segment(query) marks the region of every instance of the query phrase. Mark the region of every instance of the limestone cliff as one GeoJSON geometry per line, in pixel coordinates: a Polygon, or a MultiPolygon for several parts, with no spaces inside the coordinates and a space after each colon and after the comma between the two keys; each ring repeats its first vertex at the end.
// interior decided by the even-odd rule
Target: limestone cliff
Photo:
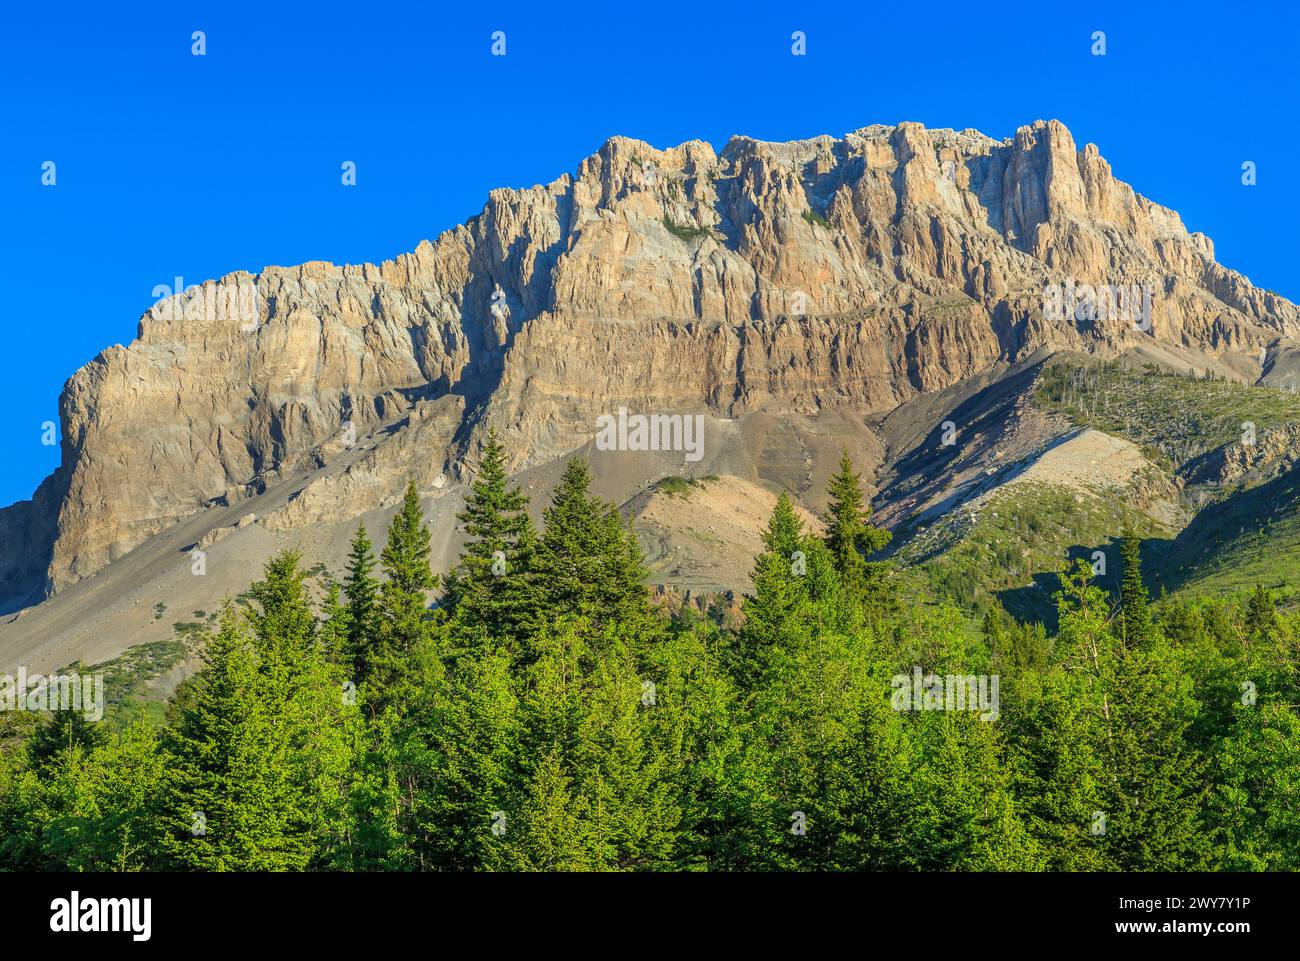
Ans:
{"type": "Polygon", "coordinates": [[[1046,348],[1117,354],[1136,345],[1176,353],[1190,365],[1252,382],[1279,356],[1293,356],[1298,307],[1215,262],[1209,239],[1186,231],[1177,215],[1116,180],[1093,144],[1080,149],[1061,123],[1039,121],[1001,142],[974,131],[928,130],[913,122],[781,144],[736,137],[719,153],[702,141],[662,150],[619,136],[550,185],[493,191],[480,215],[391,262],[358,266],[315,263],[228,276],[149,309],[131,346],[111,346],[70,378],[61,397],[62,465],[34,500],[0,512],[0,592],[12,597],[56,591],[94,573],[146,539],[207,508],[228,507],[293,475],[314,478],[262,524],[276,531],[355,516],[389,503],[410,474],[428,491],[464,476],[488,423],[500,430],[517,469],[541,464],[590,440],[596,417],[622,406],[647,411],[696,411],[724,420],[768,409],[810,415],[838,406],[876,414],[1046,348]],[[1054,319],[1044,311],[1044,286],[1072,283],[1150,285],[1154,310],[1149,333],[1119,319],[1054,319]],[[254,316],[186,307],[227,303],[221,292],[256,289],[254,316]]]}

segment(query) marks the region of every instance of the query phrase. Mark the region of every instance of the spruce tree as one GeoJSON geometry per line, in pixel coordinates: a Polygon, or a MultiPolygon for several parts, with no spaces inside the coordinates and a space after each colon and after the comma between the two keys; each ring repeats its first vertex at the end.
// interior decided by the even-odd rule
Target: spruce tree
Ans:
{"type": "Polygon", "coordinates": [[[430,566],[430,534],[425,521],[417,488],[413,479],[408,482],[402,505],[389,526],[386,544],[380,557],[386,580],[381,586],[379,597],[381,650],[380,654],[382,683],[392,680],[402,669],[402,664],[416,646],[431,636],[432,618],[429,612],[429,595],[438,585],[430,566]]]}
{"type": "Polygon", "coordinates": [[[887,546],[892,537],[888,532],[870,525],[871,510],[862,492],[860,475],[854,471],[848,451],[843,449],[837,472],[829,482],[829,501],[825,515],[826,529],[823,539],[834,560],[835,565],[845,586],[853,595],[874,601],[882,610],[888,606],[885,598],[868,596],[879,592],[883,571],[879,562],[870,562],[865,559],[887,546]]]}
{"type": "Polygon", "coordinates": [[[733,675],[742,688],[751,688],[761,671],[764,652],[776,644],[798,608],[808,597],[809,556],[812,547],[788,495],[781,491],[762,536],[763,551],[756,558],[752,574],[753,592],[745,597],[742,606],[746,620],[735,641],[730,667],[733,675]]]}
{"type": "Polygon", "coordinates": [[[266,564],[263,580],[254,583],[248,592],[253,602],[247,615],[253,629],[264,671],[269,672],[293,671],[305,658],[314,640],[314,619],[304,585],[305,574],[299,566],[301,556],[297,550],[285,550],[272,557],[266,564]]]}
{"type": "Polygon", "coordinates": [[[54,710],[48,719],[36,730],[26,744],[29,763],[39,771],[51,763],[62,753],[77,748],[86,754],[105,743],[105,733],[101,724],[86,719],[83,710],[54,710]]]}
{"type": "Polygon", "coordinates": [[[445,603],[464,623],[481,625],[494,635],[514,628],[517,619],[520,597],[529,574],[526,550],[532,543],[532,524],[527,513],[528,499],[518,487],[509,484],[504,461],[504,449],[492,429],[485,445],[478,473],[471,486],[465,509],[457,516],[469,538],[457,566],[447,577],[445,603]]]}
{"type": "Polygon", "coordinates": [[[322,657],[334,664],[345,665],[349,674],[353,673],[348,648],[348,614],[346,605],[342,601],[342,592],[338,582],[331,579],[328,585],[322,611],[316,627],[316,642],[322,657]]]}
{"type": "Polygon", "coordinates": [[[1130,647],[1143,645],[1151,641],[1152,625],[1148,602],[1148,593],[1142,578],[1140,551],[1140,539],[1130,531],[1124,536],[1122,549],[1123,573],[1121,588],[1121,611],[1120,628],[1122,641],[1130,647]]]}
{"type": "Polygon", "coordinates": [[[1246,606],[1245,629],[1248,638],[1269,637],[1278,631],[1278,620],[1275,606],[1271,593],[1260,584],[1256,584],[1255,589],[1246,606]]]}
{"type": "Polygon", "coordinates": [[[366,675],[366,663],[378,640],[378,605],[379,583],[373,574],[376,562],[364,523],[359,523],[351,545],[344,585],[347,602],[347,650],[359,683],[366,675]]]}
{"type": "Polygon", "coordinates": [[[288,732],[277,721],[272,699],[285,696],[259,676],[261,664],[255,642],[242,628],[235,613],[229,606],[223,614],[219,632],[209,640],[206,656],[208,664],[197,680],[193,704],[167,734],[168,785],[164,801],[165,823],[164,849],[169,863],[177,868],[204,870],[301,870],[309,864],[313,853],[307,825],[310,814],[300,788],[295,784],[288,732]]]}
{"type": "Polygon", "coordinates": [[[587,617],[598,625],[625,617],[644,614],[648,606],[640,550],[633,533],[623,522],[615,506],[589,494],[591,472],[586,461],[576,457],[569,462],[544,516],[545,528],[534,551],[536,584],[540,596],[541,620],[567,614],[587,617]]]}

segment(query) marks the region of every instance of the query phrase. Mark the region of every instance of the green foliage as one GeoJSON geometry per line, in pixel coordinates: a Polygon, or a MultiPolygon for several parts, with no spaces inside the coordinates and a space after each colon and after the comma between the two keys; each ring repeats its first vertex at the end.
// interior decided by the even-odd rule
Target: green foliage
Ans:
{"type": "Polygon", "coordinates": [[[527,512],[527,499],[517,486],[510,485],[505,468],[505,452],[494,431],[489,433],[477,476],[471,486],[465,510],[457,516],[469,538],[460,561],[446,579],[444,604],[463,624],[479,626],[492,635],[513,634],[522,614],[527,608],[536,533],[527,512]]]}
{"type": "Polygon", "coordinates": [[[898,562],[922,568],[927,592],[938,600],[981,612],[998,603],[1020,619],[1054,622],[1056,612],[1050,597],[1058,585],[1057,572],[1061,556],[1090,558],[1095,550],[1102,550],[1109,559],[1107,584],[1115,584],[1119,558],[1113,547],[1121,531],[1129,530],[1144,538],[1158,538],[1169,533],[1150,518],[1129,506],[1122,491],[1108,490],[1082,493],[1034,482],[1021,482],[1000,490],[974,512],[956,512],[915,537],[894,556],[898,562]]]}
{"type": "MultiPolygon", "coordinates": [[[[1300,870],[1300,678],[1296,658],[1300,619],[1262,585],[1246,598],[1147,598],[1138,536],[1124,538],[1117,591],[1102,589],[1085,559],[1056,572],[1056,630],[1018,620],[992,597],[977,632],[954,607],[895,604],[895,580],[866,557],[883,546],[847,457],[832,481],[825,536],[809,535],[785,493],[768,519],[739,628],[704,619],[671,621],[649,608],[638,541],[612,505],[592,495],[586,462],[571,460],[536,532],[521,491],[509,484],[499,443],[491,436],[461,519],[469,538],[436,610],[428,534],[413,484],[387,533],[380,582],[365,529],[359,529],[342,586],[330,579],[318,610],[296,551],[271,557],[241,608],[229,603],[214,624],[195,622],[176,643],[202,643],[206,665],[175,692],[164,724],[97,725],[76,713],[0,713],[0,858],[21,870],[780,870],[785,871],[1300,870]],[[948,705],[934,686],[969,680],[987,702],[948,705]]],[[[166,652],[141,648],[117,666],[123,677],[153,670],[166,652]]]]}
{"type": "Polygon", "coordinates": [[[829,221],[822,215],[810,209],[804,211],[801,216],[804,220],[810,224],[824,228],[829,230],[830,226],[829,221]]]}
{"type": "Polygon", "coordinates": [[[567,614],[590,618],[598,627],[624,618],[643,619],[647,611],[647,598],[644,586],[645,574],[640,548],[633,530],[622,519],[615,505],[590,495],[590,471],[586,461],[574,458],[568,464],[544,517],[545,529],[533,552],[533,584],[538,592],[536,616],[549,620],[567,614]]]}
{"type": "Polygon", "coordinates": [[[678,224],[665,214],[662,219],[663,224],[670,233],[682,240],[689,241],[713,235],[709,227],[699,227],[678,224]]]}
{"type": "Polygon", "coordinates": [[[403,502],[389,527],[387,541],[380,558],[385,579],[379,589],[374,636],[365,640],[361,647],[372,654],[364,655],[359,671],[360,677],[373,679],[375,696],[380,696],[401,674],[404,661],[414,650],[431,637],[434,619],[430,611],[431,594],[439,583],[430,566],[430,536],[414,480],[409,480],[403,502]]]}
{"type": "Polygon", "coordinates": [[[371,544],[364,523],[360,523],[351,543],[346,574],[343,586],[347,601],[343,624],[346,630],[347,654],[358,680],[364,677],[367,662],[374,652],[370,648],[377,640],[379,583],[373,572],[376,564],[371,544]]]}
{"type": "Polygon", "coordinates": [[[1243,422],[1251,422],[1260,433],[1290,422],[1300,422],[1300,395],[1273,389],[1166,372],[1149,365],[1139,370],[1118,362],[1085,365],[1052,363],[1044,368],[1037,392],[1038,402],[1070,416],[1078,424],[1131,439],[1145,447],[1151,456],[1181,471],[1210,450],[1241,440],[1243,422]]]}
{"type": "Polygon", "coordinates": [[[846,590],[865,600],[869,599],[885,610],[889,604],[880,596],[883,592],[884,565],[879,562],[869,562],[866,558],[884,549],[892,539],[890,533],[868,524],[871,512],[862,492],[860,476],[854,471],[848,452],[843,450],[837,473],[830,479],[829,490],[830,499],[826,512],[826,530],[824,541],[846,590]]]}
{"type": "Polygon", "coordinates": [[[716,474],[698,478],[675,476],[667,476],[661,479],[654,485],[656,490],[667,495],[685,497],[694,489],[701,487],[706,481],[717,480],[716,474]]]}

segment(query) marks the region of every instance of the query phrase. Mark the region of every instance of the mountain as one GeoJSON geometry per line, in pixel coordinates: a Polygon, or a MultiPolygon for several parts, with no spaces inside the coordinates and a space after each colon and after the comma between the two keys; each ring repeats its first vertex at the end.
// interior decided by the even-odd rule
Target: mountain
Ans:
{"type": "Polygon", "coordinates": [[[908,123],[779,144],[735,136],[720,153],[699,140],[663,151],[619,136],[550,185],[493,191],[480,215],[390,262],[340,266],[318,262],[229,275],[151,306],[132,345],[110,347],[68,379],[60,399],[62,463],[28,501],[0,510],[0,661],[46,668],[113,657],[132,645],[168,639],[178,617],[205,614],[245,587],[262,559],[280,545],[299,544],[309,559],[336,570],[358,518],[379,524],[415,477],[445,566],[461,543],[454,519],[489,427],[495,427],[537,511],[570,454],[592,457],[597,490],[637,518],[657,582],[696,591],[745,589],[759,524],[782,487],[814,511],[842,446],[874,485],[879,519],[897,533],[893,555],[943,595],[973,605],[997,596],[1028,616],[1050,609],[1041,576],[1068,552],[1091,554],[1127,524],[1164,543],[1176,568],[1180,533],[1222,498],[1286,476],[1299,416],[1290,394],[1300,373],[1300,308],[1216,262],[1211,241],[1116,178],[1093,144],[1079,149],[1062,123],[1037,121],[1005,140],[908,123]],[[1098,382],[1105,377],[1233,388],[1260,433],[1247,444],[1218,424],[1187,449],[1163,450],[1156,432],[1171,410],[1127,411],[1098,382]],[[600,418],[630,415],[700,415],[704,433],[698,460],[686,451],[598,450],[600,418]],[[1047,293],[1083,286],[1142,291],[1150,308],[1144,322],[1120,310],[1058,310],[1047,293]],[[677,493],[662,481],[682,476],[700,481],[677,493]]]}

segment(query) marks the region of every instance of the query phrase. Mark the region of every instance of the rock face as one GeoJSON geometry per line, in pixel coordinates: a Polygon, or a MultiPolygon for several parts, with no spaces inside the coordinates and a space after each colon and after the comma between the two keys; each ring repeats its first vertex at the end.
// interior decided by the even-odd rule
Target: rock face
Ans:
{"type": "Polygon", "coordinates": [[[380,265],[269,267],[256,276],[236,273],[155,305],[142,317],[135,342],[106,350],[69,379],[61,398],[62,465],[31,501],[0,511],[0,595],[34,600],[91,575],[151,536],[210,506],[229,506],[288,477],[317,473],[280,511],[256,521],[276,531],[347,518],[389,504],[409,474],[425,489],[466,476],[488,424],[499,429],[517,469],[543,463],[592,440],[597,416],[615,411],[700,412],[725,420],[768,409],[810,415],[835,407],[881,416],[900,404],[1047,348],[1113,355],[1137,346],[1174,353],[1202,368],[1253,383],[1273,357],[1294,353],[1298,307],[1216,263],[1209,238],[1186,232],[1177,215],[1117,181],[1093,144],[1079,150],[1064,125],[1040,120],[1005,141],[910,123],[780,144],[735,137],[719,155],[703,141],[662,150],[618,136],[549,186],[493,191],[481,214],[407,254],[380,265]],[[1045,308],[1044,287],[1063,284],[1146,284],[1153,294],[1150,331],[1119,317],[1060,317],[1045,308]],[[251,311],[232,307],[255,290],[251,311]]]}

